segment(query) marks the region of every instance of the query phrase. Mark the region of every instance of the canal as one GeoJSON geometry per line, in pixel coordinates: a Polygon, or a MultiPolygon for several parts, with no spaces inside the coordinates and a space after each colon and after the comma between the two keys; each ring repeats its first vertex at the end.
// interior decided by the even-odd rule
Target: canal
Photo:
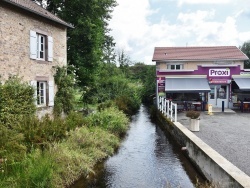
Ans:
{"type": "Polygon", "coordinates": [[[149,111],[145,106],[141,106],[139,111],[132,119],[127,135],[116,154],[108,159],[104,162],[98,165],[98,172],[95,178],[91,178],[91,182],[87,182],[83,179],[76,182],[72,187],[73,188],[91,187],[124,188],[165,188],[184,187],[186,188],[193,187],[198,177],[199,181],[204,181],[185,157],[181,150],[180,146],[175,143],[170,136],[165,134],[156,123],[151,121],[149,111]]]}

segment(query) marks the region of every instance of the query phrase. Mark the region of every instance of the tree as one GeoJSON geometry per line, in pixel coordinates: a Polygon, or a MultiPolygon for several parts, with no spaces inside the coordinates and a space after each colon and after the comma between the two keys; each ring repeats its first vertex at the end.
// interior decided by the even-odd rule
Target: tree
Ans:
{"type": "MultiPolygon", "coordinates": [[[[246,54],[249,59],[250,57],[250,40],[248,41],[243,43],[243,45],[239,47],[242,52],[246,54]]],[[[250,61],[248,60],[247,59],[244,63],[244,68],[250,68],[250,61]]]]}
{"type": "Polygon", "coordinates": [[[156,71],[155,65],[146,65],[142,63],[137,63],[133,66],[129,67],[130,71],[130,75],[131,79],[136,80],[140,80],[141,83],[143,83],[142,100],[145,103],[152,103],[152,97],[155,92],[156,85],[155,78],[155,69],[156,71]]]}
{"type": "Polygon", "coordinates": [[[74,29],[69,29],[67,33],[68,55],[67,53],[68,60],[68,64],[76,66],[76,73],[79,79],[80,86],[90,86],[93,84],[95,77],[95,72],[102,61],[109,62],[113,62],[114,56],[114,46],[113,37],[109,36],[108,22],[111,18],[111,13],[113,9],[117,4],[115,0],[90,1],[82,0],[72,0],[68,1],[54,0],[46,0],[47,9],[61,18],[74,26],[74,29]]]}
{"type": "Polygon", "coordinates": [[[132,61],[131,61],[129,56],[127,55],[123,49],[122,50],[118,50],[117,53],[117,63],[122,71],[122,72],[125,76],[129,76],[129,66],[132,65],[132,61]]]}

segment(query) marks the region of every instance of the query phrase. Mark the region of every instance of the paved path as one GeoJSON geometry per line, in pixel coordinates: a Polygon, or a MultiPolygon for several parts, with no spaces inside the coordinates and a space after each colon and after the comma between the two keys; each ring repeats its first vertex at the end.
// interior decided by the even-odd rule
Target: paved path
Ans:
{"type": "MultiPolygon", "coordinates": [[[[233,113],[228,112],[220,113],[215,113],[212,115],[207,115],[207,112],[201,112],[200,128],[200,132],[192,132],[228,160],[248,175],[250,176],[250,113],[243,113],[239,112],[233,113]]],[[[185,117],[185,112],[180,112],[177,117],[179,122],[183,125],[189,128],[189,118],[185,117]]]]}

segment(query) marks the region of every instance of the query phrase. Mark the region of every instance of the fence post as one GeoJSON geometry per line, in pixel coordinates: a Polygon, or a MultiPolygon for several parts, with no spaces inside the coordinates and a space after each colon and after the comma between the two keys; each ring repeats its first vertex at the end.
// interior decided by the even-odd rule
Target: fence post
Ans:
{"type": "Polygon", "coordinates": [[[173,113],[173,109],[172,100],[170,103],[171,106],[170,111],[171,109],[170,115],[171,113],[170,118],[172,122],[173,120],[172,121],[173,113]]]}
{"type": "Polygon", "coordinates": [[[164,97],[162,97],[162,113],[164,113],[164,97]]]}
{"type": "Polygon", "coordinates": [[[162,107],[161,101],[161,97],[159,95],[159,109],[161,112],[161,105],[162,107]]]}
{"type": "Polygon", "coordinates": [[[166,117],[167,108],[166,104],[167,100],[165,98],[164,100],[164,108],[165,106],[164,110],[164,114],[166,117]]]}
{"type": "Polygon", "coordinates": [[[174,122],[177,122],[177,104],[175,104],[175,118],[174,122]]]}

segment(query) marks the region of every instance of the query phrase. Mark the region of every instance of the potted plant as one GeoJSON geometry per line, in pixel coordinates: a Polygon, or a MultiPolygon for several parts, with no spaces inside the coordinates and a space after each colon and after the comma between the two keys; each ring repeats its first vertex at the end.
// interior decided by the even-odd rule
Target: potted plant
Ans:
{"type": "Polygon", "coordinates": [[[200,112],[196,111],[187,111],[186,113],[186,117],[189,117],[190,119],[190,130],[193,131],[199,131],[199,125],[200,117],[199,119],[200,115],[200,112]]]}

